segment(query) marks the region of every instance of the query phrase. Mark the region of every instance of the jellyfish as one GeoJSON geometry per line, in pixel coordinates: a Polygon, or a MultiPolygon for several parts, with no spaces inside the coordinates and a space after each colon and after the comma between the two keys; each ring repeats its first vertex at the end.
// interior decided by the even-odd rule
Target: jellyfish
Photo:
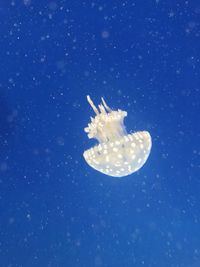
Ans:
{"type": "Polygon", "coordinates": [[[83,156],[88,164],[91,167],[100,172],[109,176],[117,177],[121,177],[129,175],[137,171],[144,165],[150,153],[152,144],[151,137],[148,131],[139,131],[131,134],[127,134],[124,124],[124,119],[127,115],[127,111],[117,110],[113,110],[108,106],[103,98],[101,98],[102,103],[100,103],[97,108],[89,96],[86,97],[96,115],[95,118],[91,117],[91,121],[84,130],[88,134],[88,138],[95,138],[100,143],[83,152],[83,156]]]}

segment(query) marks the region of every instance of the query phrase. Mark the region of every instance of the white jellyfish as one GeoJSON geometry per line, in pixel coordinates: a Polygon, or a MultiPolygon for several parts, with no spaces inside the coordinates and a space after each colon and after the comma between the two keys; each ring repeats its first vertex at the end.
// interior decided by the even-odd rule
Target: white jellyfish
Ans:
{"type": "Polygon", "coordinates": [[[110,109],[102,97],[102,102],[97,108],[94,104],[89,96],[87,96],[87,100],[93,109],[96,115],[93,119],[91,116],[91,122],[87,125],[89,126],[84,129],[87,134],[89,138],[95,138],[98,140],[99,144],[85,151],[83,155],[86,161],[90,166],[98,171],[107,175],[117,177],[121,177],[129,175],[138,170],[143,166],[149,156],[152,144],[151,139],[149,132],[145,131],[141,131],[130,134],[127,134],[123,121],[125,116],[127,116],[127,112],[123,111],[119,109],[117,111],[110,109]]]}

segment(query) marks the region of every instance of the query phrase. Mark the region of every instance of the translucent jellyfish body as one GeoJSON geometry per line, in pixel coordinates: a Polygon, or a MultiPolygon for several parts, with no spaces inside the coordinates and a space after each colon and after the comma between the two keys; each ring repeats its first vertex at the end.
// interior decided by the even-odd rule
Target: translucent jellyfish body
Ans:
{"type": "Polygon", "coordinates": [[[141,131],[130,134],[127,134],[123,121],[125,116],[127,116],[127,112],[118,109],[117,111],[110,109],[102,97],[102,103],[96,107],[89,96],[87,96],[87,100],[93,109],[96,115],[93,119],[91,116],[91,121],[88,125],[84,130],[88,135],[89,138],[95,138],[98,140],[99,144],[85,151],[83,155],[86,161],[90,166],[98,171],[107,175],[117,177],[121,177],[129,175],[140,169],[144,164],[149,156],[152,144],[151,139],[149,132],[145,131],[141,131]]]}

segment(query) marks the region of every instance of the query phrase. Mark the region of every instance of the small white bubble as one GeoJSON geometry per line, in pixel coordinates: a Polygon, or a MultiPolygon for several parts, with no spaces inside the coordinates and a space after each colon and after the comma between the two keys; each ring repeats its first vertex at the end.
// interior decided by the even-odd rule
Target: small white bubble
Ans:
{"type": "Polygon", "coordinates": [[[104,30],[104,32],[103,30],[101,34],[102,38],[106,39],[109,38],[110,35],[108,31],[104,30]]]}

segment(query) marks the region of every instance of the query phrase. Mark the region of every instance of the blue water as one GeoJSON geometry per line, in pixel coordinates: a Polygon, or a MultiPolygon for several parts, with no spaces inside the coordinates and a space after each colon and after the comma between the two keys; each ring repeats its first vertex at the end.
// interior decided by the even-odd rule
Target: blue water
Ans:
{"type": "Polygon", "coordinates": [[[200,261],[200,63],[200,1],[153,0],[117,1],[112,0],[78,1],[60,1],[8,0],[0,2],[0,203],[0,267],[180,267],[200,267],[200,261]],[[102,95],[113,110],[119,108],[128,112],[125,122],[128,132],[143,130],[150,131],[152,138],[152,151],[144,167],[134,174],[120,179],[104,175],[94,170],[84,161],[83,152],[95,144],[95,140],[89,140],[84,130],[94,113],[85,99],[88,93],[97,105],[102,95]]]}

